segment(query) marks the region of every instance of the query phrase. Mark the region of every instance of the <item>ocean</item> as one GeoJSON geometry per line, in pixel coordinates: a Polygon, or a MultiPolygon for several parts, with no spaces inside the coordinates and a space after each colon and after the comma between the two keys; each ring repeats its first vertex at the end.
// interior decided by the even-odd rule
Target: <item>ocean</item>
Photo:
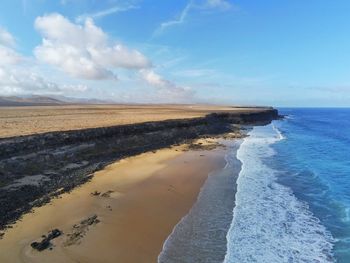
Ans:
{"type": "Polygon", "coordinates": [[[341,263],[350,263],[350,143],[350,109],[333,109],[281,109],[280,113],[288,115],[286,120],[275,124],[285,138],[272,146],[276,153],[271,166],[279,172],[278,179],[279,183],[291,189],[296,197],[307,205],[309,210],[326,229],[333,239],[333,247],[334,261],[341,263]]]}
{"type": "Polygon", "coordinates": [[[302,262],[327,262],[350,263],[350,257],[350,109],[279,109],[280,113],[288,116],[283,120],[274,121],[271,125],[255,127],[248,132],[249,136],[238,143],[232,145],[226,159],[228,163],[223,170],[211,175],[203,187],[196,203],[187,216],[177,225],[165,244],[162,252],[159,257],[159,262],[203,262],[246,263],[255,262],[267,263],[302,262]]]}

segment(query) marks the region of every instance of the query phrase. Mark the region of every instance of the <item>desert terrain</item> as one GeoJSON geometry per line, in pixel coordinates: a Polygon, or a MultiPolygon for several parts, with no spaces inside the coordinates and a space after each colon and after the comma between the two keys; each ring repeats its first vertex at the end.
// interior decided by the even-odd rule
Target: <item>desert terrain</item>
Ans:
{"type": "Polygon", "coordinates": [[[159,121],[173,119],[181,119],[201,117],[214,112],[249,112],[260,111],[262,108],[247,108],[224,106],[194,105],[62,105],[58,106],[42,106],[8,107],[0,107],[0,138],[11,137],[42,133],[56,131],[63,131],[112,126],[119,125],[139,123],[153,121],[159,121]]]}

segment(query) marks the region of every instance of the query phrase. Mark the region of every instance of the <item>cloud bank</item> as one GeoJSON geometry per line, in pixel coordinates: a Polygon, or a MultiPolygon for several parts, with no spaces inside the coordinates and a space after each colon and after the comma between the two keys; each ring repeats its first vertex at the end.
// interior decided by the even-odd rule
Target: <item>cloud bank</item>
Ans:
{"type": "Polygon", "coordinates": [[[81,85],[59,85],[44,78],[39,74],[35,72],[25,64],[28,59],[18,53],[15,49],[16,45],[16,41],[12,34],[3,28],[0,27],[0,95],[9,95],[34,94],[38,93],[43,94],[63,94],[67,92],[81,92],[87,90],[87,86],[81,85]]]}
{"type": "Polygon", "coordinates": [[[79,80],[96,86],[96,81],[117,80],[117,72],[121,69],[133,72],[135,86],[141,80],[145,88],[154,87],[143,95],[149,99],[154,97],[154,102],[188,102],[193,99],[194,93],[191,88],[179,85],[163,77],[154,71],[154,67],[149,59],[139,51],[128,47],[122,44],[113,42],[107,34],[99,27],[95,25],[93,19],[88,18],[81,24],[73,22],[60,14],[56,13],[37,17],[34,23],[35,28],[42,38],[42,42],[33,49],[34,57],[24,57],[16,51],[16,40],[8,31],[0,27],[0,95],[45,94],[65,95],[70,94],[80,94],[90,90],[86,84],[71,84],[79,80]],[[50,80],[50,73],[56,75],[57,71],[62,72],[57,75],[62,76],[59,83],[50,80]]]}
{"type": "Polygon", "coordinates": [[[142,54],[138,51],[127,47],[121,44],[111,44],[107,34],[100,28],[95,25],[92,19],[87,19],[83,25],[73,23],[59,14],[52,14],[39,17],[35,20],[35,27],[43,37],[42,44],[36,47],[34,52],[37,59],[45,63],[52,65],[65,72],[71,76],[84,79],[100,79],[117,78],[113,70],[117,68],[136,69],[147,68],[151,66],[151,62],[142,54]]]}
{"type": "Polygon", "coordinates": [[[56,83],[49,81],[38,74],[27,70],[19,69],[8,69],[0,67],[0,95],[9,95],[42,94],[48,94],[63,95],[67,93],[78,93],[87,91],[88,87],[80,84],[76,85],[59,85],[56,83]]]}
{"type": "Polygon", "coordinates": [[[5,29],[1,27],[0,28],[0,66],[3,65],[11,65],[19,63],[22,59],[21,55],[18,54],[14,49],[14,48],[16,44],[15,38],[5,29]]]}
{"type": "Polygon", "coordinates": [[[158,94],[163,101],[165,100],[169,102],[188,102],[192,100],[194,95],[193,90],[189,87],[183,87],[179,86],[172,82],[163,78],[151,69],[145,69],[140,71],[141,78],[149,84],[154,87],[158,88],[158,94]]]}

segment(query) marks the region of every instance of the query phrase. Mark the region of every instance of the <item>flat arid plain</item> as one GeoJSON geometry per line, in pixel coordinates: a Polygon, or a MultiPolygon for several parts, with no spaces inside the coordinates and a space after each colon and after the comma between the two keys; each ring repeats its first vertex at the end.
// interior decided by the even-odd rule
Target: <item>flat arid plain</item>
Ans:
{"type": "Polygon", "coordinates": [[[237,107],[225,106],[196,105],[69,105],[65,106],[48,106],[0,107],[0,138],[41,133],[56,131],[62,131],[111,126],[173,119],[180,119],[202,117],[210,113],[217,112],[252,112],[262,110],[258,108],[237,107]]]}

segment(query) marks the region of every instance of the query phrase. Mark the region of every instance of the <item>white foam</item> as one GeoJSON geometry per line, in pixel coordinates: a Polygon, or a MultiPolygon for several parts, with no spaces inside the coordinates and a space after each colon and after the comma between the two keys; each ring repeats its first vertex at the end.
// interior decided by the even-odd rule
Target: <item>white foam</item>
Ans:
{"type": "Polygon", "coordinates": [[[194,262],[211,263],[222,263],[226,252],[226,235],[232,220],[232,210],[234,205],[235,191],[235,181],[238,175],[240,162],[236,159],[236,150],[238,146],[235,142],[231,145],[225,144],[232,149],[233,154],[226,155],[226,165],[223,169],[210,174],[202,188],[196,202],[187,215],[181,219],[163,245],[163,249],[158,258],[158,263],[190,263],[194,262]]]}
{"type": "Polygon", "coordinates": [[[345,207],[347,208],[344,208],[344,216],[342,217],[342,221],[345,222],[350,222],[350,209],[349,207],[345,207]]]}
{"type": "Polygon", "coordinates": [[[284,140],[285,138],[285,137],[282,133],[276,126],[273,122],[272,125],[271,123],[273,129],[276,133],[279,140],[284,140]]]}
{"type": "Polygon", "coordinates": [[[227,251],[224,262],[229,263],[235,262],[239,263],[252,262],[266,263],[295,262],[333,262],[332,251],[332,237],[309,210],[307,205],[296,198],[290,189],[276,182],[277,172],[266,165],[263,160],[266,156],[272,156],[274,152],[270,145],[282,139],[274,126],[270,125],[265,127],[256,127],[249,134],[250,136],[245,139],[238,151],[237,156],[242,163],[242,168],[237,182],[236,205],[233,211],[233,218],[230,229],[227,235],[227,251]]]}

